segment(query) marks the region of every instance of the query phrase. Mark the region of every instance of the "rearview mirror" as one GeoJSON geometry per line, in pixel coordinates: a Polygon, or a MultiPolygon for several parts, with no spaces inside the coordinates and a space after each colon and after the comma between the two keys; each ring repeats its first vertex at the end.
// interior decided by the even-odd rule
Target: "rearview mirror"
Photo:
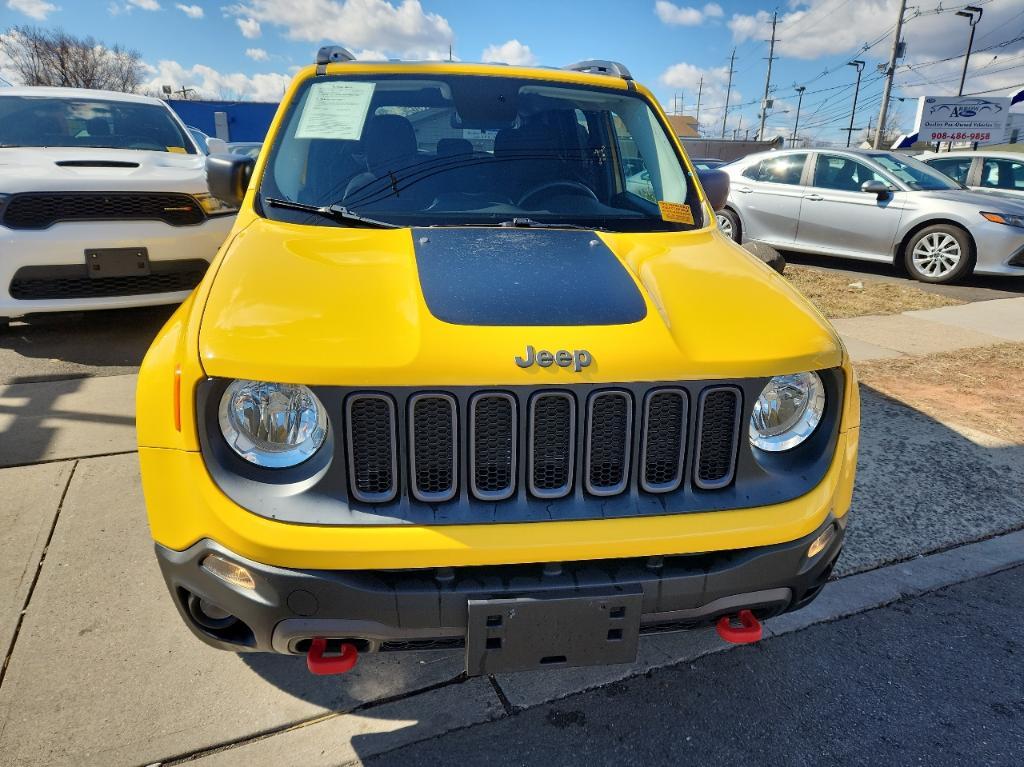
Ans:
{"type": "Polygon", "coordinates": [[[876,179],[871,179],[862,183],[860,190],[865,193],[875,194],[879,200],[885,199],[889,196],[890,190],[887,184],[876,179]]]}
{"type": "Polygon", "coordinates": [[[698,170],[698,177],[709,203],[716,212],[725,207],[729,193],[730,185],[730,177],[725,171],[714,169],[698,170]]]}
{"type": "Polygon", "coordinates": [[[253,158],[241,155],[220,153],[208,155],[206,161],[207,184],[211,194],[228,205],[234,207],[239,207],[243,199],[250,180],[255,162],[253,158]]]}

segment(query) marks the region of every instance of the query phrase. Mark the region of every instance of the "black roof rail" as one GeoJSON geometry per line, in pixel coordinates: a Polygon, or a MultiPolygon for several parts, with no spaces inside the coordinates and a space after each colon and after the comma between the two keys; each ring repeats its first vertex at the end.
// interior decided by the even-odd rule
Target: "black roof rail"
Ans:
{"type": "Polygon", "coordinates": [[[625,80],[633,80],[632,75],[625,65],[618,62],[606,60],[585,60],[563,67],[563,69],[573,71],[607,75],[620,77],[625,80]]]}
{"type": "Polygon", "coordinates": [[[355,56],[345,48],[340,46],[333,45],[321,47],[318,51],[315,60],[318,75],[325,74],[327,64],[337,62],[344,62],[355,61],[355,56]]]}

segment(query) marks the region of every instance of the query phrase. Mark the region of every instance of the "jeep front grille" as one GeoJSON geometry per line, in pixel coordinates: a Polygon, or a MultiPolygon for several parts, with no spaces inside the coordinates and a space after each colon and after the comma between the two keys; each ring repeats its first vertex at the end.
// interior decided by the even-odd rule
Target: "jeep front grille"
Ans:
{"type": "Polygon", "coordinates": [[[347,405],[349,469],[353,495],[359,500],[366,502],[386,502],[394,499],[398,491],[397,446],[395,408],[393,400],[386,395],[372,394],[356,394],[348,398],[347,405]]]}
{"type": "Polygon", "coordinates": [[[699,403],[697,455],[694,482],[697,487],[707,490],[722,488],[731,482],[735,471],[735,463],[740,420],[741,397],[738,388],[726,386],[707,389],[701,393],[699,403]]]}
{"type": "Polygon", "coordinates": [[[440,504],[460,497],[495,503],[520,494],[547,501],[584,493],[593,496],[618,496],[632,488],[652,495],[678,491],[686,480],[690,424],[694,421],[692,486],[699,490],[719,490],[731,484],[735,474],[742,403],[741,389],[731,386],[711,386],[691,395],[682,387],[655,386],[649,389],[592,388],[580,393],[568,390],[525,391],[414,392],[403,397],[381,392],[354,392],[345,397],[345,446],[351,494],[358,501],[387,504],[402,495],[425,504],[440,504]],[[690,419],[690,396],[696,400],[695,417],[690,419]]]}

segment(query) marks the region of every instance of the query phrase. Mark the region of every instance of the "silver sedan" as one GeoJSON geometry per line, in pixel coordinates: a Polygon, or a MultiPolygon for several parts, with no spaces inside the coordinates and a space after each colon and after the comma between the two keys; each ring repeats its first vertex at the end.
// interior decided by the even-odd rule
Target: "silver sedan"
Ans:
{"type": "Polygon", "coordinates": [[[911,157],[884,151],[823,149],[775,151],[751,155],[721,168],[731,176],[728,203],[718,214],[719,228],[738,242],[753,240],[765,242],[779,249],[904,264],[911,276],[924,282],[945,283],[964,278],[973,271],[981,274],[1024,275],[1024,202],[966,190],[962,185],[911,157]]]}

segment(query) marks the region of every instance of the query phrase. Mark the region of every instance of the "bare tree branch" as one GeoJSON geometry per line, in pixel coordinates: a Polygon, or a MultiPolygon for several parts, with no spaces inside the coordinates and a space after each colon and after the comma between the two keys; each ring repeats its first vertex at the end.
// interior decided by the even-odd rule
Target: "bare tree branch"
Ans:
{"type": "Polygon", "coordinates": [[[140,52],[117,45],[109,47],[91,37],[80,38],[65,32],[60,28],[49,30],[28,26],[17,26],[0,35],[0,52],[9,60],[14,71],[23,84],[37,86],[58,86],[134,92],[141,86],[143,71],[140,52]]]}

